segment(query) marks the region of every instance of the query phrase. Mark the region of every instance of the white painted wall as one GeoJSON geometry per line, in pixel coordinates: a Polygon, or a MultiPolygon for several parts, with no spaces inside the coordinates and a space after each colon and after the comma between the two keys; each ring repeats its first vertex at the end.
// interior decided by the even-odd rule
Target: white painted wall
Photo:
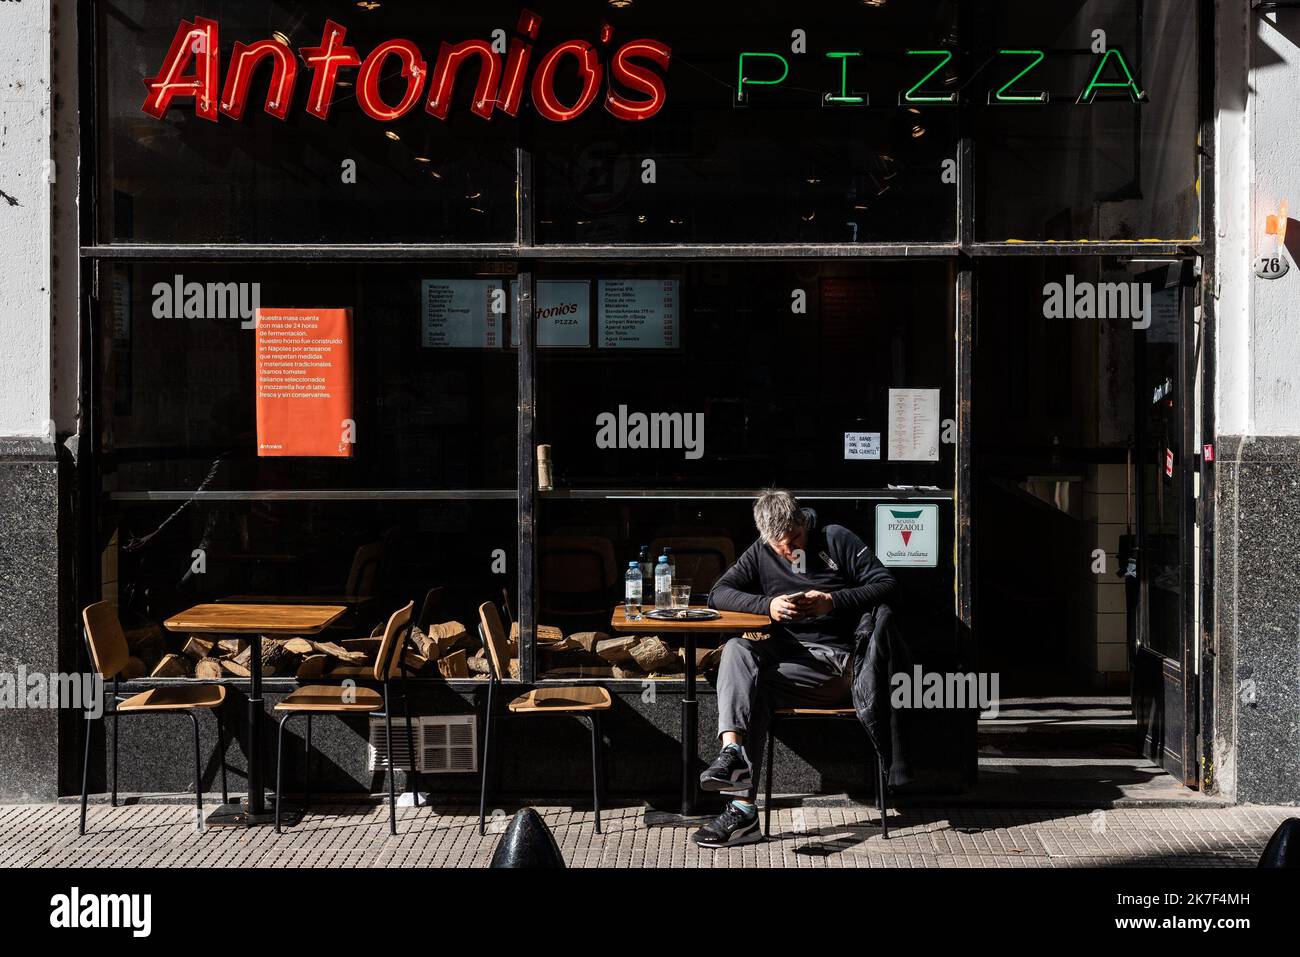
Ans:
{"type": "Polygon", "coordinates": [[[1293,220],[1300,217],[1300,10],[1251,12],[1248,0],[1220,0],[1217,90],[1218,159],[1216,177],[1217,264],[1218,279],[1217,432],[1227,435],[1300,436],[1300,264],[1294,263],[1288,275],[1272,282],[1254,277],[1254,263],[1262,241],[1264,217],[1286,200],[1293,220]]]}
{"type": "MultiPolygon", "coordinates": [[[[0,193],[0,290],[0,437],[50,435],[51,405],[51,262],[49,161],[51,100],[49,0],[0,0],[0,193]]],[[[63,173],[75,176],[75,169],[63,173]]]]}

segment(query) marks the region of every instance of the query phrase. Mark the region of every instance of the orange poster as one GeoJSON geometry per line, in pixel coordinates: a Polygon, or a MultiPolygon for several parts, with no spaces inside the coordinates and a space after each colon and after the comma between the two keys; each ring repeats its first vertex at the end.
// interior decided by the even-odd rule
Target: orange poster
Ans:
{"type": "Polygon", "coordinates": [[[256,404],[258,456],[282,456],[350,457],[355,443],[351,351],[351,309],[323,309],[259,308],[256,313],[256,404]]]}

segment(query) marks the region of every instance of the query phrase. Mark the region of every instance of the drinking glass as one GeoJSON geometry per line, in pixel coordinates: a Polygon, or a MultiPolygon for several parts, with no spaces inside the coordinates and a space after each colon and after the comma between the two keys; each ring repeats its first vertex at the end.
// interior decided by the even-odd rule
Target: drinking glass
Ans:
{"type": "Polygon", "coordinates": [[[672,609],[675,611],[684,611],[689,607],[692,587],[692,583],[688,581],[674,583],[671,590],[672,609]]]}

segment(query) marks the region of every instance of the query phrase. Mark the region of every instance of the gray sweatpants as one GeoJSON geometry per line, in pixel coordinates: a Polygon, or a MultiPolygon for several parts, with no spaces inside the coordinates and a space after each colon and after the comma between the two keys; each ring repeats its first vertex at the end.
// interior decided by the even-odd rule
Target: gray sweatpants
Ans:
{"type": "Polygon", "coordinates": [[[734,731],[741,735],[746,756],[752,765],[753,777],[747,796],[751,802],[756,798],[769,720],[773,709],[798,707],[821,708],[847,707],[851,705],[850,655],[820,646],[805,645],[793,639],[775,637],[754,641],[738,637],[730,639],[724,647],[716,681],[718,712],[718,732],[734,731]]]}

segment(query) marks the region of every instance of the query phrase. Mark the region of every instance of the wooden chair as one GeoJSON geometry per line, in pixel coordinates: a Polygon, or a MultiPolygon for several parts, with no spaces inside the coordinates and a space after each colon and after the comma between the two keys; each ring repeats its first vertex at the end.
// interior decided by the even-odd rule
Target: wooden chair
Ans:
{"type": "Polygon", "coordinates": [[[277,833],[281,833],[281,814],[284,728],[288,720],[297,715],[306,715],[306,765],[304,777],[304,807],[310,800],[311,728],[312,715],[337,715],[362,714],[384,718],[388,761],[388,783],[390,810],[390,833],[396,835],[395,787],[396,767],[393,759],[390,690],[391,678],[399,677],[403,698],[410,765],[410,779],[413,802],[418,806],[419,780],[406,676],[405,647],[409,638],[414,602],[410,602],[390,616],[381,638],[371,678],[382,686],[382,695],[371,688],[356,687],[354,683],[335,685],[310,685],[294,691],[275,706],[274,711],[281,713],[277,741],[275,824],[277,833]]]}
{"type": "Polygon", "coordinates": [[[489,602],[479,605],[479,633],[487,652],[490,673],[485,713],[481,771],[480,817],[479,825],[480,835],[485,834],[485,816],[490,747],[493,729],[498,718],[543,715],[561,715],[575,718],[588,726],[591,734],[594,812],[596,833],[601,833],[600,800],[603,785],[603,762],[599,716],[613,706],[606,688],[595,686],[547,686],[531,690],[510,700],[503,715],[494,714],[494,692],[504,675],[509,676],[509,649],[508,640],[496,607],[489,602]]]}
{"type": "MultiPolygon", "coordinates": [[[[122,716],[160,714],[184,714],[191,719],[194,734],[196,807],[202,822],[202,775],[198,712],[208,710],[216,713],[221,764],[222,801],[228,803],[225,755],[227,743],[218,710],[226,697],[224,686],[203,684],[154,688],[128,697],[119,694],[119,673],[129,659],[128,645],[114,607],[102,600],[83,609],[84,635],[93,668],[103,681],[112,680],[111,700],[114,708],[104,711],[103,718],[112,720],[111,806],[117,805],[118,748],[118,721],[122,716]]],[[[85,713],[84,732],[85,737],[81,797],[80,834],[85,835],[87,809],[92,717],[88,706],[85,713]]]]}
{"type": "MultiPolygon", "coordinates": [[[[769,723],[765,749],[766,765],[764,799],[764,836],[770,838],[770,824],[772,797],[775,728],[778,722],[794,720],[845,720],[858,721],[855,708],[850,707],[825,709],[809,708],[783,708],[774,710],[769,723]]],[[[887,806],[888,783],[883,763],[873,743],[868,739],[868,752],[875,771],[875,789],[879,813],[882,839],[888,839],[887,806]]]]}

